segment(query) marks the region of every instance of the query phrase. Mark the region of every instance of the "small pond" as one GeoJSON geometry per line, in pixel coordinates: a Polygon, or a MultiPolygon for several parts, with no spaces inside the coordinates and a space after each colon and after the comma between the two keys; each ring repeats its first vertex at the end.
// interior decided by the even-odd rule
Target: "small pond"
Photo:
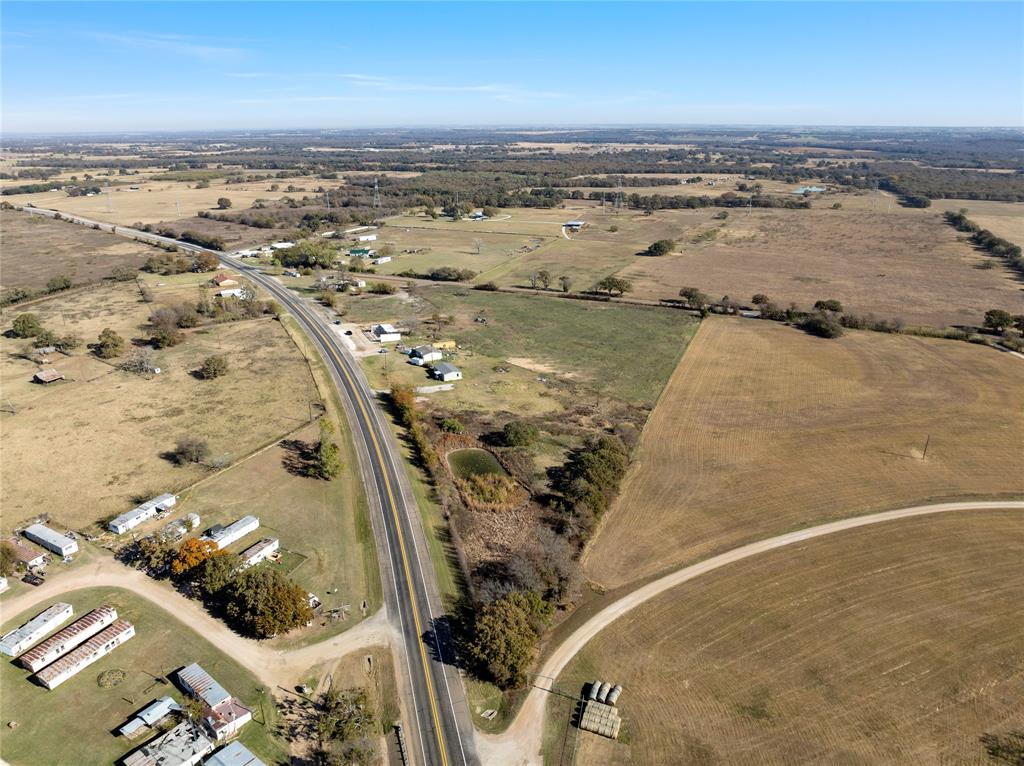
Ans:
{"type": "Polygon", "coordinates": [[[493,454],[486,450],[477,448],[466,448],[453,451],[449,453],[447,459],[452,471],[456,478],[467,479],[471,476],[479,474],[507,474],[493,454]]]}

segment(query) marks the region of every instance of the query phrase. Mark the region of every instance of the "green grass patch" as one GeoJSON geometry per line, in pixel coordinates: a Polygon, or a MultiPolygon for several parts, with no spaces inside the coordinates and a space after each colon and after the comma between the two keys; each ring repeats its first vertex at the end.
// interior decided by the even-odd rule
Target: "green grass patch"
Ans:
{"type": "Polygon", "coordinates": [[[661,308],[597,303],[525,294],[493,293],[455,288],[436,288],[420,293],[443,314],[455,316],[455,327],[444,331],[474,353],[496,359],[524,358],[568,376],[593,390],[633,404],[653,406],[699,324],[694,318],[679,312],[661,308]],[[487,323],[474,322],[476,316],[486,317],[487,323]]]}

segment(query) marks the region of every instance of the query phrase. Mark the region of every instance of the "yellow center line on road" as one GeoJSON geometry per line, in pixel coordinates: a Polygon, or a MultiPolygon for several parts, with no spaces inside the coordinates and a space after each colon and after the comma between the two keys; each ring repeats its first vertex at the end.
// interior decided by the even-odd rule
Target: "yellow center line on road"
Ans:
{"type": "MultiPolygon", "coordinates": [[[[395,523],[397,538],[400,550],[417,636],[422,637],[423,631],[406,548],[397,511],[397,506],[381,448],[367,411],[361,397],[353,396],[369,433],[384,482],[390,508],[395,523]]],[[[442,733],[433,683],[429,671],[429,666],[424,641],[420,637],[418,642],[434,725],[442,766],[448,766],[448,759],[442,733]]],[[[357,391],[355,382],[325,333],[317,326],[317,322],[304,307],[296,305],[296,309],[305,319],[312,332],[318,337],[328,354],[335,362],[353,392],[357,391]]]]}

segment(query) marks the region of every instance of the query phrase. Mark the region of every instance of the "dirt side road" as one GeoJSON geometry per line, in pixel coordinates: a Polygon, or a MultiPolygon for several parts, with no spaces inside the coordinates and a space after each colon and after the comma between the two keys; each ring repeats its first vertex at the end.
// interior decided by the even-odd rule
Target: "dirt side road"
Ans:
{"type": "Polygon", "coordinates": [[[271,688],[278,686],[289,687],[305,672],[315,665],[373,645],[392,645],[392,632],[383,609],[350,630],[323,642],[291,650],[274,649],[261,642],[246,638],[232,631],[224,623],[208,614],[198,602],[190,600],[138,571],[125,566],[109,558],[100,558],[77,571],[67,573],[17,597],[0,602],[0,618],[7,619],[44,602],[51,601],[70,591],[95,587],[116,587],[128,590],[151,601],[178,619],[186,622],[223,651],[249,670],[271,688]]]}
{"type": "Polygon", "coordinates": [[[615,620],[646,601],[676,586],[714,570],[749,557],[811,539],[864,526],[925,515],[957,511],[1011,509],[1024,510],[1024,501],[977,501],[915,506],[841,520],[777,536],[739,547],[696,564],[687,566],[637,589],[596,614],[576,631],[551,654],[537,673],[538,683],[530,692],[516,718],[505,732],[499,735],[477,733],[478,747],[484,763],[500,766],[530,766],[541,764],[541,748],[547,692],[551,684],[579,651],[597,634],[615,620]]]}

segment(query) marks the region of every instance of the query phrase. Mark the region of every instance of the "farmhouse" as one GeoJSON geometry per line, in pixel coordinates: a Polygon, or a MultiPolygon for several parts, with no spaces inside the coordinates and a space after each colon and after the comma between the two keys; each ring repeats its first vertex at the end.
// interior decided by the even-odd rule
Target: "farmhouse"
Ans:
{"type": "Polygon", "coordinates": [[[237,733],[252,717],[251,711],[232,696],[195,662],[178,672],[178,678],[185,690],[193,696],[203,701],[210,711],[205,721],[217,740],[223,739],[237,733]]]}
{"type": "Polygon", "coordinates": [[[8,541],[13,548],[16,561],[22,564],[29,569],[43,566],[46,558],[46,554],[36,549],[23,544],[22,542],[15,538],[10,538],[8,541]]]}
{"type": "Polygon", "coordinates": [[[233,274],[219,273],[212,278],[213,284],[219,287],[236,286],[240,283],[238,281],[233,274]]]}
{"type": "Polygon", "coordinates": [[[243,288],[231,288],[218,291],[216,294],[217,297],[243,297],[243,288]]]}
{"type": "Polygon", "coordinates": [[[206,766],[265,766],[264,762],[259,759],[240,742],[236,740],[215,753],[205,762],[206,766]]]}
{"type": "Polygon", "coordinates": [[[391,325],[386,323],[374,325],[370,331],[377,341],[381,343],[392,342],[396,342],[401,340],[401,335],[399,331],[391,325]]]}
{"type": "Polygon", "coordinates": [[[215,749],[215,742],[198,726],[189,721],[185,721],[131,753],[122,760],[123,766],[194,766],[215,749]]]}
{"type": "Polygon", "coordinates": [[[220,550],[259,528],[259,518],[248,514],[227,526],[216,525],[199,539],[208,540],[214,542],[220,550]]]}
{"type": "Polygon", "coordinates": [[[413,348],[410,352],[410,357],[414,359],[418,359],[424,362],[442,361],[443,355],[438,349],[430,345],[422,345],[413,348]]]}
{"type": "Polygon", "coordinates": [[[450,363],[440,362],[432,366],[432,374],[435,379],[446,382],[462,380],[462,373],[460,369],[450,363]]]}
{"type": "Polygon", "coordinates": [[[21,626],[0,637],[0,652],[13,657],[20,655],[45,635],[70,618],[73,614],[73,609],[70,604],[59,602],[49,607],[21,626]]]}
{"type": "Polygon", "coordinates": [[[170,695],[165,697],[155,700],[144,708],[134,717],[120,727],[119,733],[128,737],[136,736],[141,731],[158,723],[172,712],[181,710],[180,706],[170,695]]]}
{"type": "Polygon", "coordinates": [[[244,568],[254,566],[266,560],[273,558],[280,548],[280,544],[278,538],[264,538],[248,548],[240,554],[244,568]]]}
{"type": "Polygon", "coordinates": [[[37,672],[103,630],[117,619],[117,609],[104,605],[88,613],[22,655],[17,662],[32,672],[37,672]]]}
{"type": "Polygon", "coordinates": [[[48,689],[52,690],[90,665],[113,651],[118,646],[135,636],[135,630],[133,625],[124,620],[118,620],[77,648],[43,669],[37,672],[35,678],[48,689]]]}
{"type": "Polygon", "coordinates": [[[177,503],[177,496],[169,493],[165,493],[144,503],[132,510],[118,516],[108,524],[108,528],[115,533],[120,535],[130,530],[161,512],[169,509],[177,503]]]}
{"type": "Polygon", "coordinates": [[[70,537],[61,534],[41,524],[33,524],[22,532],[30,540],[63,557],[69,556],[78,551],[78,543],[70,537]]]}
{"type": "Polygon", "coordinates": [[[48,384],[60,380],[65,380],[64,374],[53,368],[49,368],[38,371],[34,374],[33,379],[42,384],[48,384]]]}

